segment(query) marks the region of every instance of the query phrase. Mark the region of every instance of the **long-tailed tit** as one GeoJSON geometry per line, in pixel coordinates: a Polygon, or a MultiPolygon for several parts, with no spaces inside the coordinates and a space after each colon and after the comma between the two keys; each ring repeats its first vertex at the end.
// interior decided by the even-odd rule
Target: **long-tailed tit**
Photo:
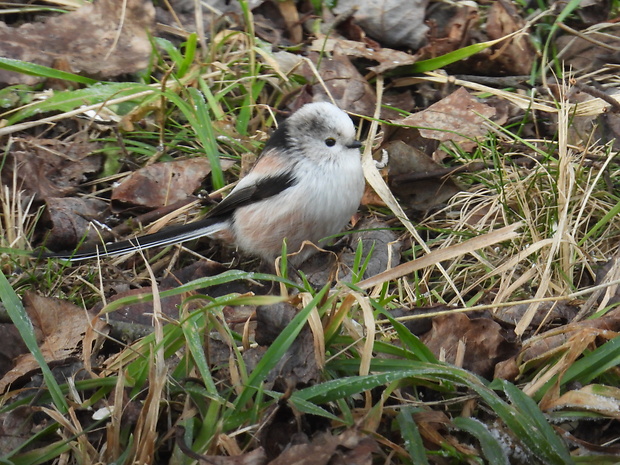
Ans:
{"type": "MultiPolygon", "coordinates": [[[[119,255],[133,251],[183,242],[205,236],[209,236],[233,243],[244,252],[271,261],[281,254],[283,240],[287,239],[288,252],[298,251],[305,240],[322,245],[322,239],[341,232],[358,207],[363,193],[364,182],[359,149],[361,145],[355,138],[355,128],[348,115],[329,102],[306,104],[282,123],[269,139],[255,165],[223,201],[213,208],[204,219],[187,224],[166,228],[159,232],[119,242],[100,245],[69,254],[51,253],[45,256],[76,260],[88,259],[101,255],[119,255]]],[[[312,248],[306,247],[293,263],[301,264],[312,252],[312,248]]]]}

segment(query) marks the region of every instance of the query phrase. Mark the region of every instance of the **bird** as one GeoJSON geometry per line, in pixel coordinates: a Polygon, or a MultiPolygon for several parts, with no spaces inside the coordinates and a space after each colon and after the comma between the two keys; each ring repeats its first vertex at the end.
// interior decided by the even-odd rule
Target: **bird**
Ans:
{"type": "MultiPolygon", "coordinates": [[[[334,104],[327,102],[306,103],[280,124],[270,137],[253,167],[221,202],[211,209],[203,219],[186,224],[168,227],[158,232],[122,241],[91,246],[72,252],[47,252],[43,257],[77,261],[103,256],[116,256],[139,250],[180,243],[207,236],[233,244],[244,253],[272,263],[281,253],[284,238],[289,252],[298,251],[306,240],[321,246],[326,245],[326,238],[341,232],[359,208],[365,185],[360,153],[361,144],[356,138],[355,127],[351,118],[334,104]]],[[[290,263],[299,265],[317,250],[306,246],[290,263]]]]}

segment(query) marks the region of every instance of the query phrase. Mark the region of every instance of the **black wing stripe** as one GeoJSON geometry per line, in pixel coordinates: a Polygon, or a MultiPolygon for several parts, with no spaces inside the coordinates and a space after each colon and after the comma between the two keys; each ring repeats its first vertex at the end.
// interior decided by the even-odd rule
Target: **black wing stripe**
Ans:
{"type": "Polygon", "coordinates": [[[251,186],[233,191],[232,193],[210,211],[208,215],[209,218],[221,217],[230,214],[239,207],[246,206],[256,202],[276,195],[282,192],[296,183],[296,178],[289,172],[276,175],[265,177],[255,184],[251,186]]]}

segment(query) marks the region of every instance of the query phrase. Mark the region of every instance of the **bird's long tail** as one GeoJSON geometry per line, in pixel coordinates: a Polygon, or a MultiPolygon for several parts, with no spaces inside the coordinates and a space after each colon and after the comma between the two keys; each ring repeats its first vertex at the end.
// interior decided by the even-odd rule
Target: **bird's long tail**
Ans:
{"type": "Polygon", "coordinates": [[[228,227],[227,221],[224,221],[220,218],[205,218],[205,219],[195,222],[167,228],[155,233],[131,239],[113,243],[101,244],[90,246],[71,252],[44,252],[39,254],[35,253],[38,257],[45,258],[54,258],[63,259],[71,261],[77,261],[95,258],[99,256],[119,256],[130,252],[148,249],[154,247],[163,246],[180,243],[206,236],[210,236],[228,227]]]}

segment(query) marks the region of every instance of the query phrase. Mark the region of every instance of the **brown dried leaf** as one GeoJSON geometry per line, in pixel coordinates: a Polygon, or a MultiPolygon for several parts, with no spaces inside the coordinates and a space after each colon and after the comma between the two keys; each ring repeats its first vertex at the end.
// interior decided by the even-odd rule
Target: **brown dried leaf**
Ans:
{"type": "Polygon", "coordinates": [[[447,443],[463,454],[471,455],[476,454],[476,450],[470,445],[460,442],[456,437],[449,434],[452,426],[452,422],[444,412],[432,410],[413,413],[413,418],[425,443],[430,443],[440,447],[447,443]]]}
{"type": "MultiPolygon", "coordinates": [[[[154,23],[154,10],[152,2],[141,0],[127,0],[127,9],[121,8],[116,0],[99,0],[91,4],[87,4],[74,12],[50,18],[40,23],[28,23],[16,28],[0,22],[0,55],[6,57],[52,67],[61,62],[69,64],[72,71],[102,78],[136,72],[145,68],[148,64],[152,49],[147,33],[154,23]]],[[[0,81],[9,84],[21,83],[31,85],[38,83],[42,78],[0,70],[0,81]]]]}
{"type": "Polygon", "coordinates": [[[366,289],[406,275],[452,258],[459,257],[467,253],[490,246],[494,244],[514,238],[518,236],[517,230],[523,225],[520,221],[513,224],[488,233],[477,236],[462,243],[434,250],[428,254],[416,259],[401,264],[376,276],[369,278],[357,283],[357,286],[362,289],[366,289]]]}
{"type": "Polygon", "coordinates": [[[2,343],[0,346],[0,378],[14,366],[14,359],[20,355],[28,352],[27,348],[15,326],[7,323],[8,324],[0,324],[0,339],[2,343]]]}
{"type": "MultiPolygon", "coordinates": [[[[295,44],[290,33],[297,33],[300,29],[303,34],[302,26],[303,21],[299,21],[298,13],[293,2],[288,2],[282,7],[280,4],[284,2],[263,1],[265,2],[252,2],[252,10],[255,34],[263,40],[275,46],[289,46],[295,44]]],[[[237,6],[236,10],[240,19],[242,15],[241,9],[237,6]]],[[[237,3],[228,1],[229,4],[227,9],[231,9],[230,5],[237,3]]],[[[237,23],[239,27],[242,24],[237,23]]]]}
{"type": "MultiPolygon", "coordinates": [[[[0,454],[4,455],[13,452],[36,434],[38,426],[34,421],[33,416],[40,408],[24,405],[4,413],[0,414],[0,454]]],[[[22,452],[33,448],[34,444],[29,444],[22,452]]]]}
{"type": "MultiPolygon", "coordinates": [[[[575,116],[571,121],[568,131],[567,137],[570,144],[579,145],[587,145],[593,140],[597,140],[600,145],[606,144],[612,142],[613,150],[620,150],[620,116],[617,111],[606,111],[598,114],[591,114],[580,116],[575,116]]],[[[587,86],[572,88],[569,97],[571,103],[580,104],[587,104],[597,98],[587,93],[591,89],[587,86]]],[[[620,96],[620,90],[616,89],[608,89],[604,92],[613,99],[618,99],[620,96]]],[[[557,115],[549,115],[555,127],[557,123],[557,115]]],[[[599,90],[593,89],[594,93],[599,90]]]]}
{"type": "MultiPolygon", "coordinates": [[[[81,308],[61,300],[40,296],[28,290],[24,295],[24,306],[33,325],[40,349],[47,363],[63,361],[77,354],[84,335],[91,322],[92,318],[81,308]]],[[[20,356],[16,359],[14,368],[7,373],[0,381],[0,392],[4,391],[14,381],[32,371],[38,370],[39,366],[32,354],[28,353],[20,356]]]]}
{"type": "Polygon", "coordinates": [[[472,40],[471,36],[476,30],[470,26],[478,21],[478,6],[472,2],[442,2],[440,3],[435,3],[433,7],[428,9],[426,21],[430,28],[428,35],[429,43],[420,50],[419,53],[422,59],[434,58],[456,50],[472,40]]]}
{"type": "Polygon", "coordinates": [[[364,219],[355,226],[356,231],[351,234],[350,243],[350,250],[346,250],[340,257],[340,272],[338,278],[339,281],[350,282],[352,278],[352,267],[354,263],[358,243],[362,243],[363,249],[361,263],[365,262],[370,254],[366,268],[361,279],[365,279],[378,274],[388,269],[400,264],[400,253],[402,244],[396,240],[399,239],[394,232],[388,229],[391,227],[386,223],[375,218],[370,217],[364,219]]]}
{"type": "Polygon", "coordinates": [[[83,309],[63,300],[40,296],[33,292],[29,291],[24,294],[24,307],[33,325],[37,339],[46,361],[61,361],[74,354],[81,343],[82,337],[90,323],[91,319],[83,309]]]}
{"type": "MultiPolygon", "coordinates": [[[[579,310],[575,305],[561,301],[559,302],[542,302],[538,308],[537,312],[531,323],[531,327],[538,327],[543,324],[565,324],[572,320],[579,310]]],[[[516,325],[523,317],[529,308],[529,304],[517,304],[512,306],[498,308],[494,315],[496,319],[508,325],[516,325]]]]}
{"type": "Polygon", "coordinates": [[[585,26],[591,26],[600,23],[606,23],[610,17],[610,13],[615,5],[614,3],[608,0],[582,0],[579,4],[579,6],[576,11],[585,26]]]}
{"type": "MultiPolygon", "coordinates": [[[[192,158],[190,159],[152,164],[144,168],[139,169],[128,176],[114,189],[111,197],[112,203],[148,208],[156,208],[174,203],[185,199],[200,187],[202,181],[211,171],[211,166],[209,160],[205,158],[192,158]]],[[[221,160],[222,169],[229,169],[235,162],[228,160],[221,160]]]]}
{"type": "Polygon", "coordinates": [[[591,338],[593,333],[596,336],[604,334],[606,338],[611,337],[615,334],[620,333],[620,309],[616,308],[604,316],[596,319],[567,324],[558,329],[552,329],[541,334],[529,340],[527,344],[519,355],[520,359],[525,362],[543,357],[547,354],[555,352],[560,347],[575,338],[582,340],[586,337],[591,338]],[[583,333],[582,337],[577,336],[581,333],[583,333]]]}
{"type": "Polygon", "coordinates": [[[620,419],[620,389],[612,386],[597,385],[597,386],[590,385],[579,389],[571,390],[562,395],[558,398],[547,403],[546,409],[555,411],[566,408],[572,411],[576,409],[582,410],[586,410],[590,412],[595,412],[610,418],[620,419]]]}
{"type": "Polygon", "coordinates": [[[54,251],[70,250],[83,240],[88,241],[98,241],[99,231],[94,225],[93,221],[101,218],[102,214],[107,208],[107,202],[92,198],[65,197],[67,198],[48,198],[45,214],[45,223],[52,226],[46,233],[44,245],[54,251]]]}
{"type": "MultiPolygon", "coordinates": [[[[432,329],[432,316],[425,317],[424,314],[430,314],[432,315],[438,312],[444,312],[448,311],[453,307],[443,304],[421,307],[415,307],[414,310],[404,307],[393,309],[389,311],[390,315],[395,318],[404,318],[401,322],[411,333],[417,336],[420,336],[428,332],[432,329]],[[413,316],[414,314],[416,318],[407,318],[413,316]]],[[[421,292],[428,292],[428,289],[422,281],[421,284],[421,292]]]]}
{"type": "Polygon", "coordinates": [[[307,426],[307,422],[299,421],[304,419],[304,415],[300,415],[285,402],[282,401],[272,405],[262,414],[261,422],[258,428],[259,434],[256,438],[258,442],[265,450],[267,461],[277,457],[284,450],[294,445],[309,443],[308,436],[313,433],[307,426]]]}
{"type": "MultiPolygon", "coordinates": [[[[124,341],[135,340],[134,335],[140,337],[152,327],[153,309],[153,301],[140,301],[140,296],[151,292],[151,287],[143,287],[139,289],[127,289],[125,283],[111,287],[116,294],[106,302],[110,303],[125,297],[136,296],[137,302],[119,308],[107,315],[111,328],[112,333],[124,341]]],[[[175,288],[190,281],[218,274],[226,270],[224,266],[212,261],[198,261],[181,269],[172,271],[159,283],[159,291],[175,288]]],[[[206,293],[212,298],[233,293],[241,294],[265,292],[259,284],[241,280],[215,286],[211,286],[207,289],[195,291],[206,293]]],[[[223,308],[223,315],[228,326],[235,331],[241,333],[245,324],[252,316],[254,312],[254,307],[248,306],[237,306],[223,308]]],[[[169,296],[161,299],[162,314],[174,321],[179,318],[179,309],[183,302],[183,296],[169,296]]],[[[215,360],[221,360],[227,364],[230,350],[226,344],[219,346],[217,340],[210,340],[209,345],[209,359],[216,366],[215,360]]],[[[185,303],[184,310],[192,311],[204,304],[199,300],[195,299],[185,303]]],[[[103,307],[103,303],[99,303],[90,310],[95,314],[100,312],[103,307]]]]}
{"type": "MultiPolygon", "coordinates": [[[[395,121],[396,124],[418,127],[421,135],[426,138],[439,140],[443,142],[450,141],[459,144],[464,151],[472,150],[477,144],[475,139],[486,135],[488,131],[484,119],[491,119],[497,114],[495,109],[481,102],[470,94],[463,88],[459,89],[440,101],[417,113],[410,115],[399,121],[395,121]]],[[[495,121],[500,124],[506,121],[495,121]]]]}
{"type": "MultiPolygon", "coordinates": [[[[376,97],[373,89],[368,82],[346,56],[335,53],[330,59],[322,57],[320,65],[320,74],[327,89],[335,100],[338,106],[354,113],[365,115],[372,115],[375,109],[376,97]]],[[[311,87],[312,100],[328,100],[327,94],[322,84],[318,83],[311,87]]],[[[302,74],[310,80],[315,81],[315,75],[305,65],[302,74]]],[[[311,59],[316,63],[319,58],[319,54],[311,53],[311,59]]]]}
{"type": "MultiPolygon", "coordinates": [[[[420,211],[425,211],[446,201],[461,190],[450,178],[441,176],[436,178],[420,179],[409,182],[390,182],[390,186],[395,195],[400,198],[404,206],[420,211]]],[[[402,141],[396,140],[389,142],[382,148],[388,152],[389,158],[388,165],[390,181],[398,177],[405,180],[408,175],[415,173],[429,173],[442,170],[443,167],[434,161],[430,157],[402,141]]]]}
{"type": "Polygon", "coordinates": [[[267,346],[272,344],[273,342],[282,331],[292,320],[297,312],[297,308],[288,303],[284,302],[272,305],[265,307],[260,305],[256,310],[256,325],[255,340],[260,345],[267,346]]]}
{"type": "Polygon", "coordinates": [[[487,318],[471,319],[463,313],[454,313],[433,318],[433,329],[422,337],[421,339],[436,356],[442,354],[445,361],[454,364],[459,354],[459,343],[464,343],[464,353],[462,367],[487,378],[491,376],[497,363],[508,358],[514,354],[516,349],[514,345],[506,340],[500,325],[492,320],[487,318]]]}
{"type": "Polygon", "coordinates": [[[37,200],[45,200],[51,197],[61,197],[73,193],[76,186],[86,180],[87,175],[99,171],[101,164],[101,156],[90,154],[98,148],[97,144],[88,141],[85,133],[70,140],[24,138],[16,139],[5,165],[2,170],[2,180],[4,184],[12,185],[15,177],[18,187],[34,195],[37,200]]]}
{"type": "Polygon", "coordinates": [[[265,453],[263,449],[259,447],[253,451],[234,456],[216,456],[208,455],[198,459],[198,463],[202,465],[266,465],[266,461],[267,461],[265,453]]]}
{"type": "Polygon", "coordinates": [[[617,51],[620,46],[620,26],[615,24],[604,30],[594,31],[590,32],[586,37],[576,37],[572,35],[565,35],[558,38],[556,45],[566,66],[585,74],[592,70],[598,70],[610,63],[618,64],[619,60],[617,51]]]}
{"type": "Polygon", "coordinates": [[[428,0],[339,0],[333,11],[337,14],[346,13],[354,9],[353,20],[371,37],[388,46],[401,47],[408,47],[415,50],[423,44],[428,28],[425,24],[425,14],[428,0]]]}
{"type": "MultiPolygon", "coordinates": [[[[594,285],[596,286],[611,283],[620,279],[620,248],[618,248],[616,254],[609,260],[600,266],[600,268],[596,270],[596,279],[594,285]]],[[[599,309],[615,306],[620,302],[620,284],[614,284],[607,287],[604,292],[597,296],[597,300],[599,300],[599,309]]]]}
{"type": "MultiPolygon", "coordinates": [[[[428,59],[451,52],[468,43],[499,39],[523,28],[525,23],[510,1],[492,2],[487,15],[487,24],[483,29],[487,34],[487,38],[481,37],[478,11],[479,7],[472,2],[463,2],[459,4],[446,2],[429,10],[427,21],[431,28],[429,35],[429,44],[420,51],[420,59],[428,59]]],[[[503,41],[478,53],[466,60],[460,61],[448,66],[450,73],[461,73],[496,76],[511,75],[526,75],[530,73],[535,57],[535,51],[527,34],[522,34],[503,41]]]]}
{"type": "Polygon", "coordinates": [[[329,433],[317,434],[309,444],[292,445],[285,450],[275,459],[269,462],[268,465],[346,465],[350,464],[363,465],[372,465],[373,453],[378,451],[377,443],[373,438],[353,430],[348,430],[335,437],[329,433]]]}
{"type": "MultiPolygon", "coordinates": [[[[531,71],[536,56],[536,52],[527,34],[515,36],[506,43],[501,43],[493,47],[493,53],[488,59],[480,62],[486,65],[486,69],[478,69],[482,72],[487,72],[492,75],[529,75],[531,71]]],[[[521,18],[513,5],[506,1],[493,2],[489,10],[486,28],[490,40],[499,39],[521,29],[525,26],[525,21],[521,18]]]]}
{"type": "MultiPolygon", "coordinates": [[[[153,302],[149,300],[147,301],[139,301],[119,308],[113,312],[107,314],[111,320],[141,325],[152,325],[153,319],[153,302]]],[[[174,320],[178,319],[179,315],[179,306],[182,302],[183,298],[177,295],[164,298],[160,300],[162,314],[174,320]]],[[[143,287],[138,289],[132,289],[116,295],[109,299],[108,304],[119,299],[131,296],[140,296],[151,292],[152,287],[143,287]]],[[[160,291],[166,289],[160,288],[160,291]]],[[[98,305],[95,310],[99,309],[98,305]]]]}
{"type": "MultiPolygon", "coordinates": [[[[565,373],[574,365],[575,361],[583,355],[586,351],[590,351],[597,341],[607,341],[618,337],[618,333],[597,327],[590,327],[584,326],[577,331],[574,331],[568,334],[569,338],[563,346],[542,355],[546,361],[550,357],[557,358],[557,362],[553,363],[546,373],[547,378],[535,378],[522,389],[526,394],[531,395],[539,390],[545,382],[545,380],[555,376],[554,380],[545,393],[540,401],[539,405],[542,410],[547,410],[550,404],[556,401],[560,395],[561,383],[565,373]],[[559,353],[562,357],[557,357],[559,353]]],[[[520,367],[522,372],[527,371],[531,368],[539,365],[539,360],[531,360],[520,367]]],[[[555,338],[551,337],[538,342],[534,345],[543,346],[539,342],[548,342],[555,338]]],[[[525,358],[525,354],[528,349],[524,349],[519,355],[518,359],[525,358]]]]}
{"type": "Polygon", "coordinates": [[[520,374],[519,366],[516,361],[516,357],[512,357],[508,359],[497,363],[494,370],[493,379],[503,379],[509,381],[514,382],[520,374]]]}
{"type": "MultiPolygon", "coordinates": [[[[225,268],[216,262],[204,261],[199,261],[179,270],[171,271],[160,283],[158,287],[160,291],[175,288],[188,282],[221,273],[225,268]]],[[[107,315],[111,320],[140,325],[152,325],[153,311],[153,301],[139,301],[123,307],[121,307],[107,315]]],[[[241,294],[254,291],[252,284],[245,281],[237,281],[223,285],[213,286],[201,291],[213,298],[232,293],[237,293],[241,294]]],[[[172,320],[179,319],[179,308],[185,298],[180,295],[161,298],[160,302],[162,314],[172,320]]],[[[239,318],[244,322],[248,319],[247,309],[225,308],[224,312],[227,323],[232,327],[239,318]]],[[[118,290],[117,294],[110,298],[107,303],[130,296],[138,296],[151,293],[151,287],[146,286],[139,289],[118,290]]],[[[195,307],[202,305],[200,301],[196,300],[187,304],[186,309],[191,311],[195,307]]],[[[100,303],[93,308],[94,313],[100,312],[104,304],[100,303]]],[[[195,292],[201,292],[200,288],[195,292]]]]}
{"type": "Polygon", "coordinates": [[[313,41],[311,50],[317,52],[332,52],[351,57],[356,57],[376,61],[380,64],[379,65],[367,68],[379,74],[398,67],[415,63],[417,61],[417,57],[408,53],[388,48],[380,48],[376,49],[370,48],[365,44],[357,41],[333,38],[318,38],[313,41]]]}
{"type": "Polygon", "coordinates": [[[440,411],[427,410],[414,413],[413,416],[414,423],[418,426],[420,433],[424,440],[432,444],[439,445],[447,443],[448,439],[447,435],[449,428],[453,426],[451,421],[445,413],[440,411]]]}

